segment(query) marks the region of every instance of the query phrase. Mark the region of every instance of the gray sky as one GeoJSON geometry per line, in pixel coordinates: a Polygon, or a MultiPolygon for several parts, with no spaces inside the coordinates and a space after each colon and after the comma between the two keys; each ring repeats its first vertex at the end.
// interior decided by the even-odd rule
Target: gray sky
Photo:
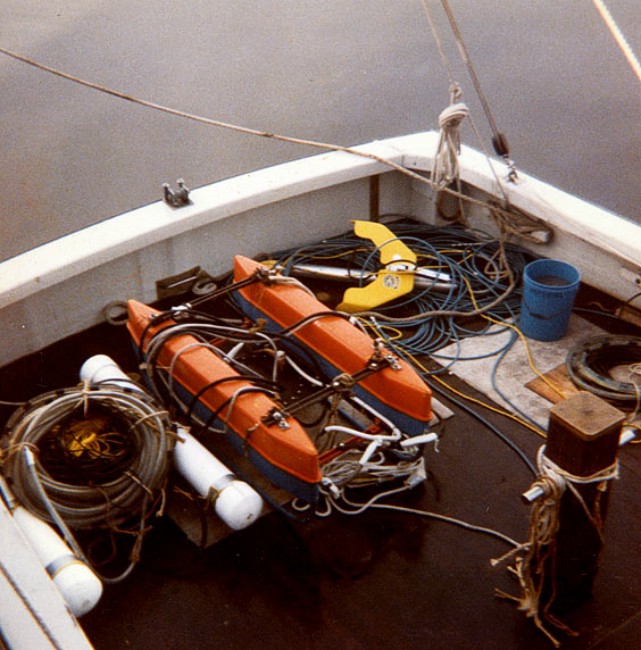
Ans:
{"type": "MultiPolygon", "coordinates": [[[[237,0],[193,0],[188,3],[112,0],[4,0],[0,6],[0,45],[76,75],[161,104],[250,127],[346,145],[438,127],[438,113],[448,104],[448,79],[419,0],[237,0]]],[[[0,55],[1,139],[0,257],[7,257],[43,241],[160,198],[160,185],[183,176],[192,187],[316,151],[245,136],[186,122],[71,84],[0,55]]],[[[499,127],[508,136],[518,168],[610,209],[640,220],[641,88],[589,0],[449,0],[499,127]]],[[[431,2],[454,72],[483,135],[489,139],[488,128],[438,2],[431,2]]],[[[609,7],[637,54],[641,53],[641,15],[637,0],[608,0],[609,7]]],[[[470,125],[464,127],[464,141],[477,146],[470,125]]]]}

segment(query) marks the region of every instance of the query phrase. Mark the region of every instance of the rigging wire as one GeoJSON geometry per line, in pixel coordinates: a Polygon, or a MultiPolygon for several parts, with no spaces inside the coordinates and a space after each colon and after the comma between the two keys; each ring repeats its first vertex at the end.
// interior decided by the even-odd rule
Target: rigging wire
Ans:
{"type": "MultiPolygon", "coordinates": [[[[417,181],[434,188],[434,184],[431,179],[383,156],[364,151],[361,149],[295,137],[238,125],[191,113],[137,97],[97,83],[83,79],[20,54],[6,48],[0,47],[0,53],[40,70],[80,85],[144,107],[209,126],[221,128],[245,134],[303,146],[307,146],[320,149],[345,153],[375,161],[417,181]]],[[[450,187],[443,187],[438,189],[461,200],[473,205],[484,207],[489,206],[486,202],[462,193],[450,187]]]]}
{"type": "MultiPolygon", "coordinates": [[[[222,128],[249,135],[271,139],[288,143],[347,153],[379,162],[416,180],[431,185],[430,179],[388,159],[380,156],[350,147],[279,134],[243,126],[194,114],[134,96],[97,83],[86,80],[7,49],[0,46],[0,53],[43,71],[80,85],[133,103],[144,107],[210,126],[222,128]]],[[[446,190],[453,194],[453,190],[446,190]]]]}
{"type": "Polygon", "coordinates": [[[625,58],[640,82],[641,82],[641,64],[638,59],[603,0],[593,0],[593,4],[599,13],[625,58]]]}
{"type": "Polygon", "coordinates": [[[510,156],[510,151],[507,139],[503,133],[499,131],[496,121],[491,110],[486,96],[483,90],[474,66],[468,52],[462,35],[455,17],[452,11],[448,0],[440,0],[451,27],[458,48],[462,59],[467,67],[478,97],[493,135],[492,138],[492,143],[497,154],[507,160],[510,156]]]}
{"type": "MultiPolygon", "coordinates": [[[[439,31],[431,9],[429,4],[429,0],[423,0],[423,8],[440,55],[448,75],[450,86],[450,105],[459,101],[462,95],[460,85],[456,80],[454,74],[453,67],[445,51],[439,31]]],[[[501,195],[503,202],[507,203],[507,195],[503,187],[502,181],[493,165],[489,162],[490,157],[482,137],[471,112],[466,113],[481,149],[488,162],[491,171],[497,183],[497,188],[501,195]]],[[[508,180],[514,181],[517,176],[515,167],[513,161],[506,158],[510,171],[508,175],[508,180]]],[[[485,100],[484,106],[489,113],[489,104],[485,100]]],[[[503,135],[503,142],[507,145],[507,141],[503,135]]],[[[460,186],[457,186],[457,190],[460,191],[460,186]]]]}

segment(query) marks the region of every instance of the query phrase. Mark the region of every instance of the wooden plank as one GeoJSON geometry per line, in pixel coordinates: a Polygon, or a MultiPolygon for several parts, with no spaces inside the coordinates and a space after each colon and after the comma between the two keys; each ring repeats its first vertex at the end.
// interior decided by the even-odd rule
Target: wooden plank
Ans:
{"type": "Polygon", "coordinates": [[[574,385],[567,372],[565,363],[562,363],[543,375],[545,378],[562,392],[563,396],[553,389],[542,379],[538,377],[526,384],[526,387],[540,396],[554,404],[561,402],[564,399],[578,393],[579,389],[574,385]]]}

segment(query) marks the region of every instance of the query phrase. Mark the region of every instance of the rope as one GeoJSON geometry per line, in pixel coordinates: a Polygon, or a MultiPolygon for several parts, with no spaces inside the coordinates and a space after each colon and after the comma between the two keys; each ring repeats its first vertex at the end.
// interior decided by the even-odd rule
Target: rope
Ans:
{"type": "Polygon", "coordinates": [[[608,9],[603,0],[593,0],[594,5],[598,11],[614,39],[639,81],[641,81],[641,64],[608,9]]]}
{"type": "Polygon", "coordinates": [[[611,465],[589,476],[580,476],[574,475],[561,468],[545,455],[545,445],[538,450],[538,464],[539,476],[533,487],[540,487],[544,495],[536,500],[532,506],[528,542],[501,557],[490,562],[494,566],[522,550],[526,551],[524,556],[517,558],[514,567],[510,567],[510,571],[517,577],[522,592],[518,597],[497,589],[496,595],[517,602],[519,610],[524,612],[556,647],[560,647],[560,643],[546,628],[541,616],[549,623],[571,635],[577,634],[551,614],[548,610],[555,596],[553,583],[553,592],[546,603],[541,603],[543,587],[546,582],[548,564],[553,564],[555,559],[557,535],[561,524],[560,514],[561,500],[566,490],[570,490],[581,506],[600,538],[602,523],[600,518],[592,513],[575,485],[604,484],[618,478],[618,460],[611,465]]]}
{"type": "Polygon", "coordinates": [[[259,281],[266,284],[281,284],[288,285],[286,284],[294,285],[305,292],[314,299],[316,297],[313,291],[306,285],[296,278],[292,276],[282,275],[282,269],[275,267],[267,269],[266,275],[258,274],[259,281]]]}
{"type": "MultiPolygon", "coordinates": [[[[241,133],[299,145],[346,153],[380,163],[412,179],[434,188],[431,179],[409,169],[384,157],[350,147],[284,135],[242,126],[198,115],[139,98],[129,94],[80,78],[4,48],[0,47],[0,53],[43,71],[80,85],[133,103],[138,105],[202,124],[226,129],[241,133]]],[[[440,190],[472,205],[483,207],[488,206],[486,202],[463,194],[451,188],[445,187],[440,190]]],[[[216,291],[203,298],[208,299],[215,297],[216,291]]]]}
{"type": "Polygon", "coordinates": [[[100,527],[120,532],[120,525],[136,517],[140,519],[129,568],[118,578],[100,577],[107,582],[118,582],[132,571],[146,530],[144,524],[157,497],[162,498],[168,468],[169,434],[170,425],[165,411],[159,411],[157,404],[137,391],[128,391],[111,386],[92,389],[83,386],[46,393],[35,398],[13,414],[7,424],[7,442],[1,456],[3,472],[11,482],[13,492],[22,505],[38,517],[56,524],[71,547],[80,559],[91,565],[69,529],[84,530],[100,527]]]}
{"type": "Polygon", "coordinates": [[[148,108],[193,121],[206,125],[227,129],[237,132],[284,142],[328,150],[342,152],[376,161],[416,180],[431,185],[431,180],[386,158],[349,147],[289,136],[242,126],[198,115],[139,98],[129,94],[86,80],[39,62],[31,58],[0,47],[0,53],[41,70],[80,85],[133,103],[148,108]]]}
{"type": "Polygon", "coordinates": [[[457,101],[460,91],[459,84],[456,82],[452,66],[443,46],[439,31],[433,16],[428,0],[422,0],[423,8],[431,29],[438,50],[445,68],[447,71],[450,84],[452,104],[457,101]]]}
{"type": "MultiPolygon", "coordinates": [[[[423,0],[423,8],[428,21],[436,44],[444,65],[447,71],[450,85],[450,104],[452,105],[460,101],[462,93],[459,83],[455,79],[453,68],[443,46],[441,37],[428,2],[428,0],[423,0]]],[[[480,147],[485,157],[489,160],[489,155],[473,117],[469,115],[470,122],[480,147]]],[[[497,183],[497,188],[501,195],[504,202],[507,204],[507,196],[503,188],[501,180],[493,166],[490,163],[490,168],[494,176],[497,183]]],[[[509,171],[508,176],[508,180],[514,181],[517,177],[516,170],[513,161],[507,159],[509,171]]],[[[463,215],[462,206],[460,204],[459,209],[461,216],[463,215]]],[[[459,192],[461,187],[456,187],[459,192]]]]}
{"type": "MultiPolygon", "coordinates": [[[[334,509],[342,514],[349,515],[359,515],[369,509],[389,510],[431,519],[459,527],[469,531],[493,537],[513,547],[520,547],[518,543],[507,535],[499,531],[467,522],[453,517],[437,513],[388,503],[377,503],[381,499],[411,489],[407,484],[375,495],[365,502],[355,502],[348,498],[342,490],[338,496],[329,491],[324,494],[325,499],[324,510],[317,509],[315,513],[316,517],[328,517],[334,509]]],[[[294,502],[292,507],[301,511],[307,509],[307,505],[294,502]]]]}
{"type": "Polygon", "coordinates": [[[492,140],[495,152],[507,161],[511,171],[510,176],[511,180],[515,178],[515,174],[510,156],[509,146],[506,137],[499,130],[489,105],[489,103],[483,91],[478,77],[466,47],[455,17],[450,7],[448,0],[440,0],[451,27],[458,48],[462,59],[466,66],[491,129],[493,135],[492,140]]]}
{"type": "Polygon", "coordinates": [[[547,457],[544,452],[545,448],[544,446],[539,449],[538,456],[538,462],[540,471],[543,476],[551,477],[556,480],[558,476],[567,483],[570,490],[573,484],[585,485],[607,481],[619,478],[618,467],[618,460],[611,465],[598,471],[591,475],[585,476],[574,475],[561,468],[547,457]]]}
{"type": "Polygon", "coordinates": [[[469,113],[468,107],[463,103],[456,103],[451,105],[442,112],[439,117],[440,136],[436,154],[434,160],[432,175],[432,182],[440,189],[458,180],[459,176],[459,168],[458,157],[461,148],[460,125],[469,113]]]}

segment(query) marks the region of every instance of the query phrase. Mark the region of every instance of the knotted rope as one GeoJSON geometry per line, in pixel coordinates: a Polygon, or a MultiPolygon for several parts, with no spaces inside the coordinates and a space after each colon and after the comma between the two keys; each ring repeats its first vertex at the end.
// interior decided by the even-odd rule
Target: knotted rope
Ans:
{"type": "Polygon", "coordinates": [[[496,595],[516,602],[519,610],[524,612],[553,644],[557,649],[561,644],[546,628],[542,619],[572,636],[577,636],[575,632],[550,613],[549,609],[556,595],[554,582],[552,580],[552,594],[547,598],[546,602],[542,602],[542,594],[549,566],[554,573],[554,566],[557,536],[561,524],[560,513],[561,500],[566,490],[570,490],[580,504],[597,533],[601,536],[602,522],[598,513],[592,513],[575,485],[598,484],[604,488],[608,481],[618,478],[618,460],[608,467],[589,476],[574,476],[558,466],[545,455],[545,445],[539,449],[537,460],[539,475],[532,487],[539,487],[544,493],[532,506],[528,541],[500,558],[491,561],[492,567],[525,549],[525,555],[516,559],[514,567],[508,568],[517,578],[522,592],[518,597],[496,589],[496,595]]]}
{"type": "Polygon", "coordinates": [[[442,112],[439,117],[440,136],[432,172],[432,181],[437,188],[441,189],[458,180],[459,172],[458,156],[461,148],[460,125],[469,113],[468,107],[462,101],[451,105],[442,112]]]}

